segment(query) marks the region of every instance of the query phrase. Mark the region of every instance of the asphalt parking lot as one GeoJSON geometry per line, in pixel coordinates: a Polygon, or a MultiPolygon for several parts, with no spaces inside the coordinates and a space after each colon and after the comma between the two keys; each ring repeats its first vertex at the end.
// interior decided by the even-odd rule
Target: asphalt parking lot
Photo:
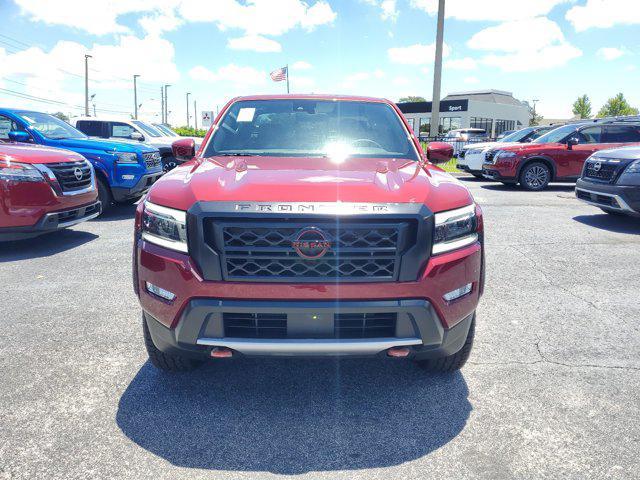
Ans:
{"type": "Polygon", "coordinates": [[[467,367],[454,376],[432,376],[403,360],[255,360],[221,361],[190,374],[166,375],[146,363],[138,304],[131,287],[130,260],[134,207],[122,207],[107,216],[60,233],[25,242],[0,246],[1,311],[0,316],[0,478],[263,478],[292,474],[304,478],[640,478],[640,220],[611,217],[575,200],[571,186],[555,186],[543,193],[530,193],[493,183],[464,179],[485,211],[488,268],[486,293],[479,308],[475,350],[467,367]]]}

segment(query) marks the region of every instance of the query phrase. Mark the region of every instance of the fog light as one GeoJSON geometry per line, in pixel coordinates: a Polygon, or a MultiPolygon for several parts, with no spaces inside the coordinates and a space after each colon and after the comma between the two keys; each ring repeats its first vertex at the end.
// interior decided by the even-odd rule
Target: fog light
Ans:
{"type": "Polygon", "coordinates": [[[472,283],[463,286],[455,290],[449,292],[443,295],[444,300],[448,302],[452,301],[470,293],[472,288],[472,283]]]}
{"type": "Polygon", "coordinates": [[[173,301],[176,297],[176,295],[169,291],[161,288],[146,281],[146,287],[147,291],[168,301],[173,301]]]}

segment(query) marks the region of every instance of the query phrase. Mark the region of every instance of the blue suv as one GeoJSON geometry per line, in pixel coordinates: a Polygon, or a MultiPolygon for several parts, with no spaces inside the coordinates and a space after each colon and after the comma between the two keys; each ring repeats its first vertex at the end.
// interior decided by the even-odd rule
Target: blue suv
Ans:
{"type": "Polygon", "coordinates": [[[0,108],[0,140],[20,142],[63,148],[77,152],[89,160],[95,168],[99,198],[104,212],[114,203],[131,203],[137,201],[163,173],[160,154],[158,150],[138,143],[130,143],[90,138],[67,123],[49,114],[25,110],[0,108]]]}

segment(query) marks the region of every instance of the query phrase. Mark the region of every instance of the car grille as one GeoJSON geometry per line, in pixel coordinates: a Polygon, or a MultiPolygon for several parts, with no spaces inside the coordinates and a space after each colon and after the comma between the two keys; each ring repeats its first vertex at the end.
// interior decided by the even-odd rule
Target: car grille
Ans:
{"type": "Polygon", "coordinates": [[[605,182],[611,182],[616,176],[617,172],[620,167],[620,163],[608,163],[605,161],[591,160],[586,162],[585,171],[584,175],[586,178],[595,179],[605,182]]]}
{"type": "Polygon", "coordinates": [[[485,163],[493,164],[495,160],[495,156],[497,152],[493,150],[489,150],[485,155],[485,163]]]}
{"type": "Polygon", "coordinates": [[[152,153],[147,153],[143,154],[143,158],[146,166],[148,168],[152,168],[157,167],[161,165],[161,156],[159,152],[150,152],[152,153]]]}
{"type": "MultiPolygon", "coordinates": [[[[396,336],[397,313],[391,312],[381,313],[337,313],[333,315],[333,330],[320,334],[320,338],[352,339],[367,338],[390,338],[396,336]]],[[[223,313],[224,336],[231,338],[257,338],[280,339],[289,338],[288,328],[288,317],[286,313],[235,313],[223,313]]],[[[298,333],[295,337],[300,337],[298,333]]]]}
{"type": "Polygon", "coordinates": [[[215,222],[218,233],[217,242],[214,234],[208,235],[207,243],[215,249],[220,244],[223,276],[226,280],[290,281],[390,281],[397,280],[401,253],[415,243],[415,235],[410,240],[411,221],[385,223],[342,220],[291,221],[283,219],[274,221],[239,221],[215,222]],[[293,247],[301,232],[320,231],[329,244],[322,256],[315,258],[305,258],[293,247]]]}
{"type": "Polygon", "coordinates": [[[72,192],[82,190],[90,187],[92,183],[91,165],[86,161],[69,161],[71,162],[51,163],[45,165],[52,171],[56,178],[63,192],[72,192]]]}
{"type": "Polygon", "coordinates": [[[615,197],[607,195],[601,195],[596,193],[592,193],[577,189],[576,194],[577,198],[604,206],[618,209],[622,208],[615,198],[615,197]]]}

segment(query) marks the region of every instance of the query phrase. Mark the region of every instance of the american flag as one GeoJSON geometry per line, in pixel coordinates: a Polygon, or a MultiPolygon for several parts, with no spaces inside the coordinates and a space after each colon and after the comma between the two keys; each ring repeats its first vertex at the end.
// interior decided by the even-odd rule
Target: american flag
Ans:
{"type": "Polygon", "coordinates": [[[271,78],[274,82],[278,82],[287,80],[288,71],[288,67],[285,66],[275,70],[270,73],[271,78]]]}

